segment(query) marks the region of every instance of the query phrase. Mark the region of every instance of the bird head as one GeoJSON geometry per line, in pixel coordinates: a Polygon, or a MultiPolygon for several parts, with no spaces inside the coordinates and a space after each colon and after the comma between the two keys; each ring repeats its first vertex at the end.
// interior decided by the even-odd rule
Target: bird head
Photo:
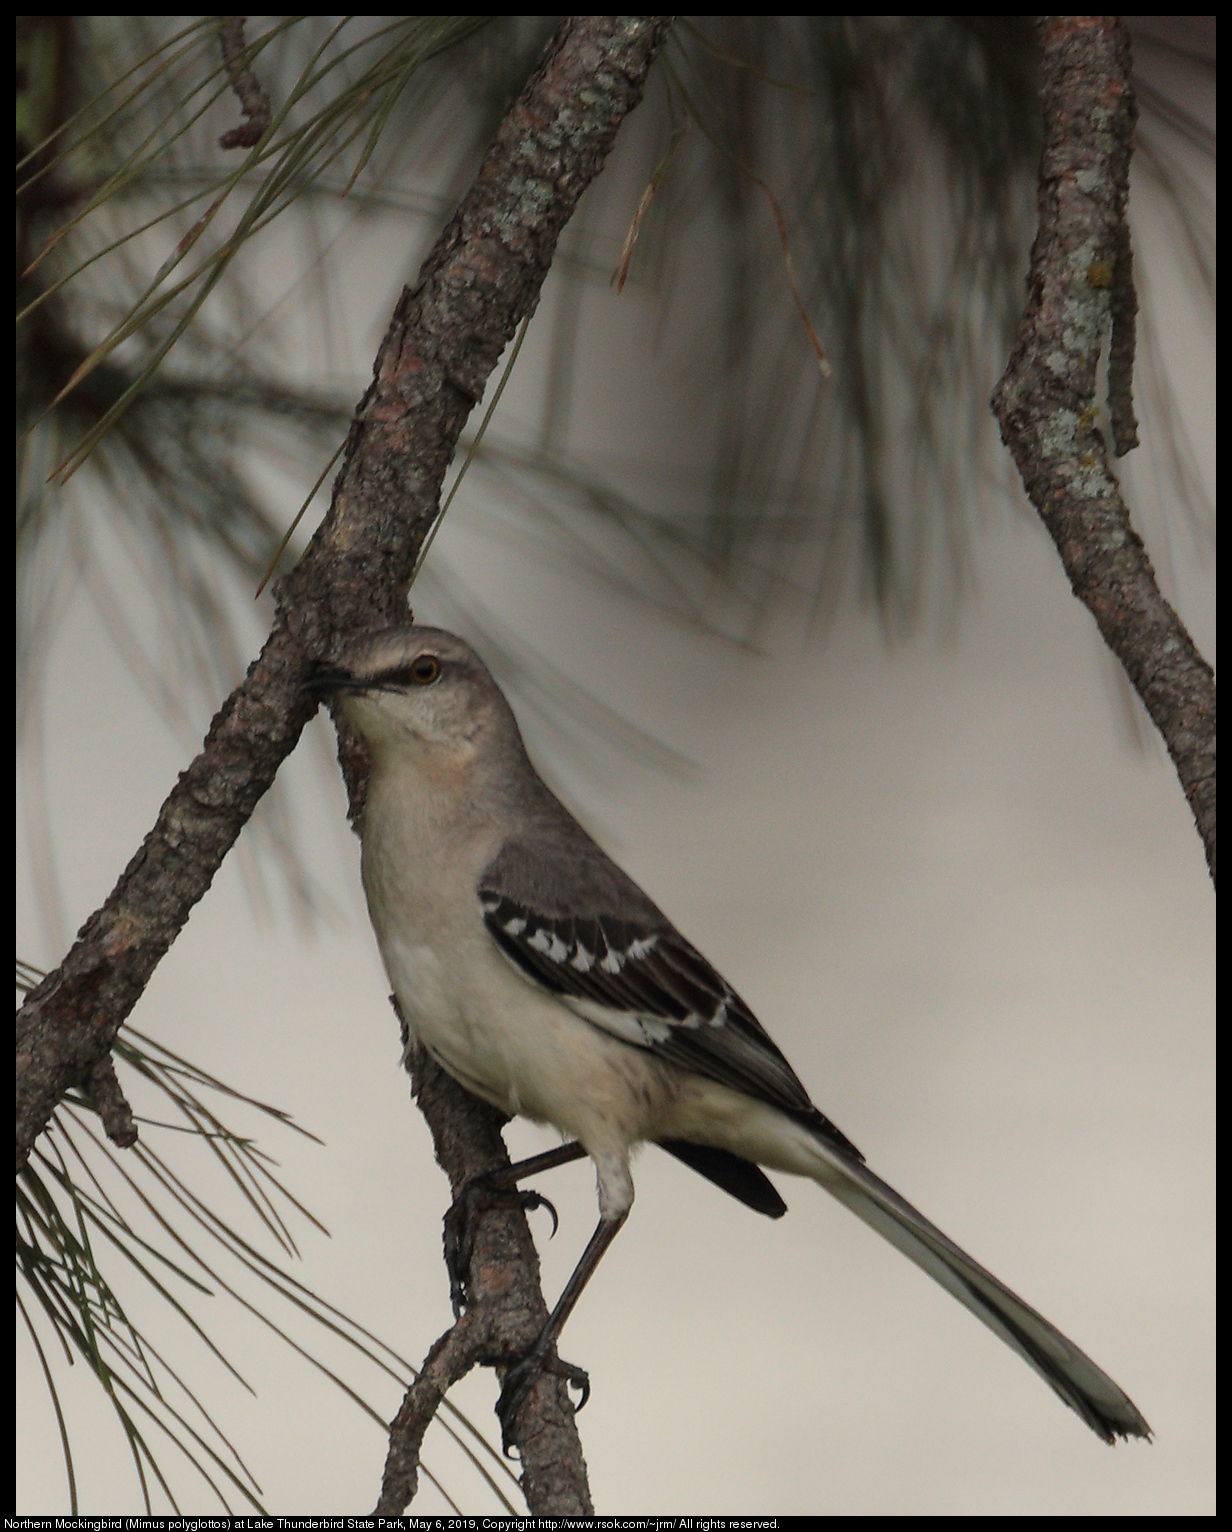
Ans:
{"type": "Polygon", "coordinates": [[[372,751],[375,764],[388,757],[427,757],[457,763],[490,754],[499,741],[519,734],[511,710],[485,665],[464,641],[445,630],[411,624],[360,634],[348,643],[334,665],[316,671],[303,685],[316,696],[337,696],[346,717],[372,751]]]}

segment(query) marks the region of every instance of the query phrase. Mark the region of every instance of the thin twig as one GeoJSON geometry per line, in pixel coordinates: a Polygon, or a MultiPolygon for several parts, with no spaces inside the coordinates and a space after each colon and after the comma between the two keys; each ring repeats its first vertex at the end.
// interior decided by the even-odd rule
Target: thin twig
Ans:
{"type": "Polygon", "coordinates": [[[244,16],[227,16],[219,30],[222,55],[229,72],[233,89],[240,103],[245,122],[221,135],[219,142],[221,149],[250,148],[256,145],[269,128],[271,117],[270,97],[261,87],[254,72],[245,61],[244,16]]]}
{"type": "Polygon", "coordinates": [[[1212,880],[1216,877],[1215,796],[1215,687],[1212,670],[1158,587],[1154,571],[1111,469],[1104,439],[1097,425],[1097,367],[1102,346],[1111,329],[1108,396],[1115,452],[1120,455],[1136,442],[1131,393],[1134,298],[1126,206],[1135,119],[1129,32],[1118,17],[1059,17],[1041,20],[1041,86],[1046,136],[1039,176],[1039,228],[1032,251],[1027,306],[1009,362],[992,400],[1004,441],[1014,458],[1029,495],[1054,540],[1073,589],[1091,612],[1109,648],[1118,657],[1167,745],[1202,839],[1212,880]]]}
{"type": "Polygon", "coordinates": [[[100,1056],[94,1063],[90,1073],[88,1087],[91,1099],[109,1139],[119,1148],[128,1148],[137,1142],[139,1135],[132,1109],[119,1084],[110,1052],[100,1056]]]}

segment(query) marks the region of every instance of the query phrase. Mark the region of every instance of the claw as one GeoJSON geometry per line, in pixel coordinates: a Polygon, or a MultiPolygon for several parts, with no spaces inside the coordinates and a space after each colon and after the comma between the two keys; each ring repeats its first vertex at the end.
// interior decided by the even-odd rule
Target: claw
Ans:
{"type": "Polygon", "coordinates": [[[472,1184],[464,1187],[444,1217],[444,1256],[450,1283],[450,1297],[455,1319],[459,1316],[468,1302],[468,1274],[473,1248],[473,1221],[479,1210],[475,1204],[481,1189],[472,1184]]]}
{"type": "Polygon", "coordinates": [[[527,1190],[518,1193],[524,1211],[532,1211],[544,1207],[549,1213],[552,1220],[552,1228],[550,1237],[555,1237],[559,1227],[559,1221],[556,1208],[552,1202],[540,1193],[532,1190],[527,1190]]]}
{"type": "Polygon", "coordinates": [[[585,1370],[562,1360],[552,1352],[541,1354],[535,1346],[514,1363],[505,1374],[496,1409],[502,1432],[502,1449],[506,1457],[512,1457],[515,1446],[512,1430],[522,1406],[540,1372],[548,1372],[581,1389],[581,1399],[574,1407],[575,1413],[583,1408],[590,1396],[590,1380],[585,1370]]]}
{"type": "Polygon", "coordinates": [[[584,1408],[590,1397],[591,1387],[588,1373],[583,1369],[573,1364],[568,1363],[555,1356],[550,1356],[544,1361],[543,1370],[564,1378],[566,1382],[580,1389],[581,1397],[574,1406],[574,1414],[578,1413],[584,1408]]]}
{"type": "Polygon", "coordinates": [[[470,1300],[468,1275],[474,1246],[473,1225],[477,1216],[487,1208],[518,1206],[527,1212],[546,1207],[552,1219],[552,1237],[559,1229],[559,1218],[552,1202],[537,1191],[506,1187],[491,1188],[481,1175],[465,1185],[444,1217],[445,1260],[450,1280],[450,1296],[455,1318],[459,1316],[470,1300]]]}

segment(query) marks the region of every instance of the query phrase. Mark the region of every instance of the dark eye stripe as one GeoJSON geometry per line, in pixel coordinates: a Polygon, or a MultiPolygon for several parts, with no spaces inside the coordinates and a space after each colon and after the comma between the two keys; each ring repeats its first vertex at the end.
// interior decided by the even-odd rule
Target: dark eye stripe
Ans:
{"type": "Polygon", "coordinates": [[[439,660],[434,656],[421,656],[410,664],[391,667],[372,676],[365,684],[374,688],[396,688],[429,684],[440,676],[442,667],[439,660]],[[417,674],[417,669],[423,665],[424,661],[430,659],[434,668],[429,675],[417,674]]]}

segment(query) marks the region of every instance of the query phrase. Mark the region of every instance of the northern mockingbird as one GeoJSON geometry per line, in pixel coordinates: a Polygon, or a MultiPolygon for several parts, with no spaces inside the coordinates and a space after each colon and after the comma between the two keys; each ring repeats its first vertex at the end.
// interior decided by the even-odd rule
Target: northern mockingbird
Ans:
{"type": "Polygon", "coordinates": [[[587,1153],[596,1167],[600,1222],[540,1340],[506,1375],[498,1408],[505,1430],[539,1367],[550,1365],[584,1383],[584,1375],[555,1360],[555,1342],[590,1273],[627,1216],[634,1198],[630,1151],[644,1141],[656,1142],[757,1211],[779,1217],[786,1206],[758,1166],[813,1179],[918,1265],[1030,1364],[1103,1440],[1150,1435],[1148,1424],[1122,1389],[1074,1345],[868,1169],[860,1152],[815,1106],[786,1059],[741,998],[632,880],[605,854],[544,784],[528,758],[511,707],[478,656],[458,637],[431,627],[404,626],[364,635],[308,685],[319,694],[334,694],[371,753],[371,770],[361,824],[363,884],[383,961],[405,1023],[434,1059],[470,1092],[504,1112],[551,1125],[576,1144],[525,1163],[526,1173],[587,1153]]]}

